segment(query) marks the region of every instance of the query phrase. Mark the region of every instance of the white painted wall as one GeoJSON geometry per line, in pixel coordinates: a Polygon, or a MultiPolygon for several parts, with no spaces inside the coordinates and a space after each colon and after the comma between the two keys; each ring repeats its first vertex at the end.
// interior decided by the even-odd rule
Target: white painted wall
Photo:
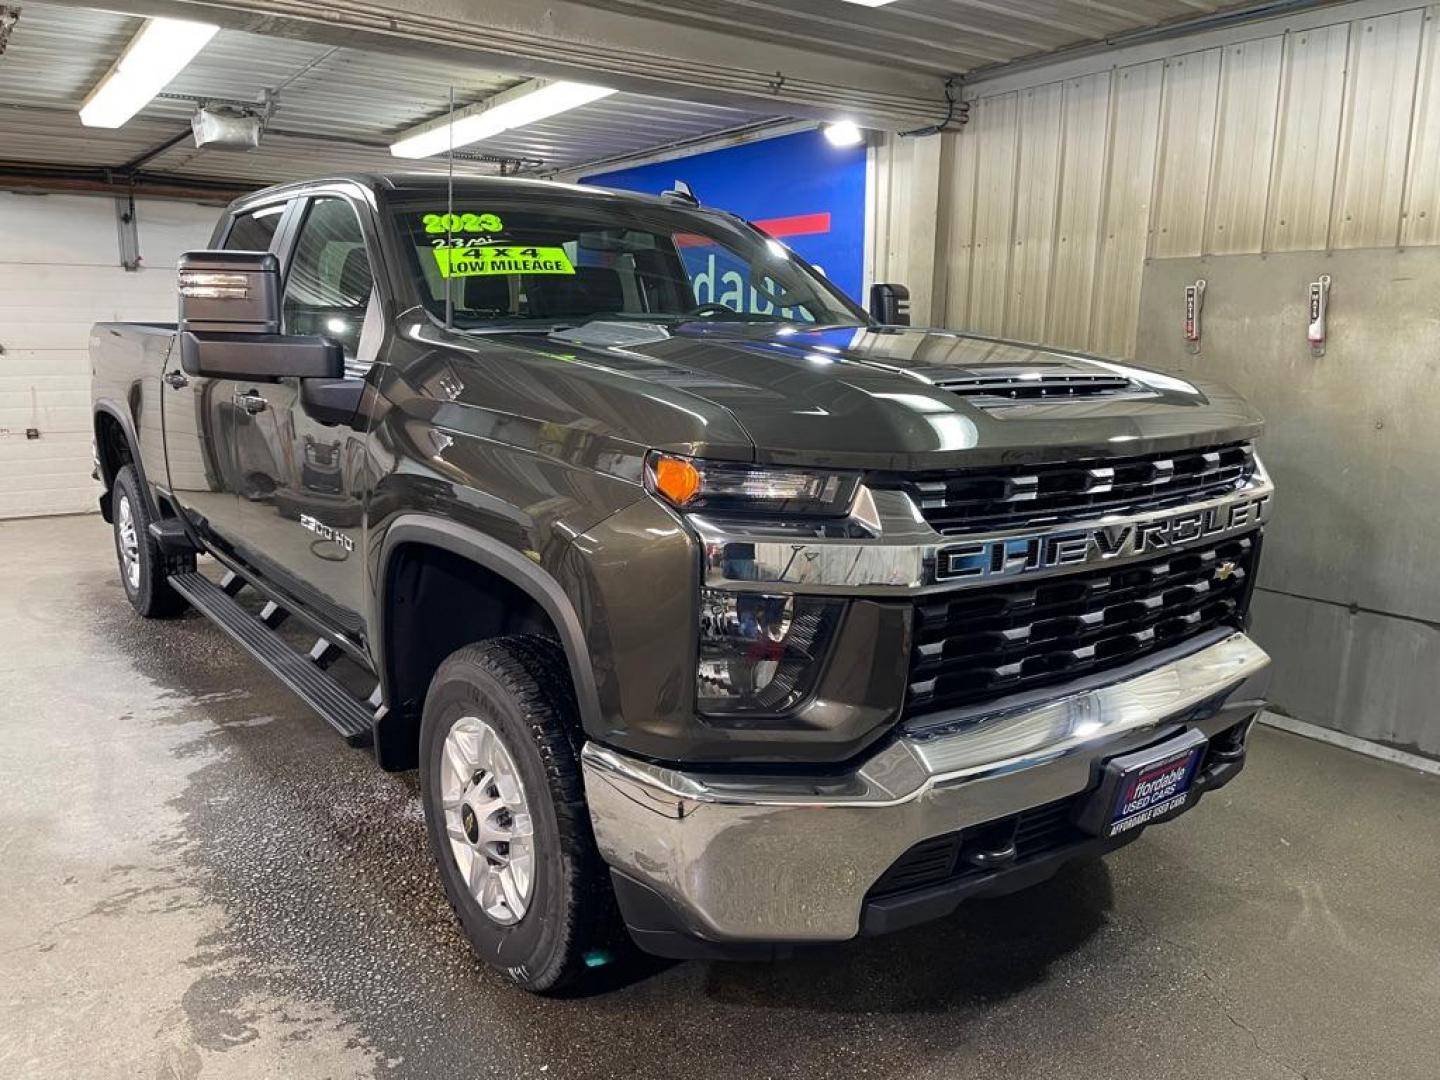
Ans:
{"type": "Polygon", "coordinates": [[[92,462],[89,393],[88,331],[96,321],[174,321],[176,305],[174,268],[180,252],[205,247],[219,212],[217,207],[161,200],[140,200],[137,205],[142,269],[129,273],[121,267],[113,198],[96,196],[0,194],[0,404],[0,518],[95,511],[98,487],[91,479],[92,462]],[[27,440],[26,429],[37,429],[40,437],[27,440]]]}

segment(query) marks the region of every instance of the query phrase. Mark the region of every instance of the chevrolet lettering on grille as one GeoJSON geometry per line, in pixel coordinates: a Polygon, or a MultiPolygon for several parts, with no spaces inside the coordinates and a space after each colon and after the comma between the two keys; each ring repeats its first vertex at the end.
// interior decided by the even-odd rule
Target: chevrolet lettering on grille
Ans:
{"type": "Polygon", "coordinates": [[[1169,550],[1227,535],[1263,522],[1271,496],[1268,492],[1250,499],[1150,520],[1056,532],[949,544],[937,551],[935,576],[938,581],[985,578],[1008,578],[1032,572],[1169,550]]]}

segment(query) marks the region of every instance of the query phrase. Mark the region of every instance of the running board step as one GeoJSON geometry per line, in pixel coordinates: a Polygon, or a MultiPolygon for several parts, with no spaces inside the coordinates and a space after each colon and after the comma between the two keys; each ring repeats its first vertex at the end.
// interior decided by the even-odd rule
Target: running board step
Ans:
{"type": "Polygon", "coordinates": [[[228,590],[197,571],[170,575],[169,581],[176,591],[244,648],[276,677],[306,702],[353,746],[367,745],[372,738],[373,713],[338,682],[308,657],[294,649],[263,622],[238,603],[228,590]]]}

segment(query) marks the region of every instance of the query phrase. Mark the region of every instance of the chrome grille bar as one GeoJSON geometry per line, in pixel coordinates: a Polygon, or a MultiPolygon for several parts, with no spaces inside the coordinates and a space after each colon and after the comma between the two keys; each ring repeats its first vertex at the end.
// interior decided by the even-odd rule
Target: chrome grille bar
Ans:
{"type": "Polygon", "coordinates": [[[1108,567],[1059,578],[1009,583],[971,592],[942,595],[917,601],[907,715],[914,716],[1066,681],[1132,661],[1206,631],[1222,627],[1241,628],[1250,592],[1250,579],[1258,547],[1258,534],[1251,534],[1131,566],[1108,567]]]}
{"type": "Polygon", "coordinates": [[[1225,446],[1120,459],[1098,464],[1063,463],[961,471],[898,478],[893,483],[912,496],[929,525],[946,534],[1049,523],[1135,509],[1161,508],[1232,490],[1246,483],[1256,470],[1252,444],[1238,443],[1225,446]]]}

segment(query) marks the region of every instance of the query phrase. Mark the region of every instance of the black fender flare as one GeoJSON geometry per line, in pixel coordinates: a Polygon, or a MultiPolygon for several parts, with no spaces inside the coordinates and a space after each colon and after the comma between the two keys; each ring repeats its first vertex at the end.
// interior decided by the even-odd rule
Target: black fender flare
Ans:
{"type": "Polygon", "coordinates": [[[477,530],[452,521],[417,513],[400,515],[385,531],[380,554],[377,582],[371,598],[372,610],[369,624],[373,629],[377,665],[383,681],[386,700],[390,700],[390,674],[385,636],[388,632],[384,600],[388,593],[388,578],[396,547],[406,543],[419,543],[442,549],[468,560],[524,591],[548,614],[559,635],[569,665],[583,727],[595,731],[600,725],[601,713],[599,695],[583,625],[568,595],[554,577],[518,551],[477,530]]]}
{"type": "MultiPolygon", "coordinates": [[[[158,520],[160,516],[153,489],[148,481],[140,452],[138,437],[133,421],[127,412],[108,399],[102,399],[94,404],[92,420],[92,434],[96,441],[97,463],[99,458],[99,415],[104,414],[117,421],[130,452],[130,464],[135,468],[141,487],[141,491],[152,520],[158,520]]],[[[114,484],[105,481],[102,463],[100,479],[105,488],[100,498],[102,516],[107,522],[111,521],[110,501],[114,484]]]]}

